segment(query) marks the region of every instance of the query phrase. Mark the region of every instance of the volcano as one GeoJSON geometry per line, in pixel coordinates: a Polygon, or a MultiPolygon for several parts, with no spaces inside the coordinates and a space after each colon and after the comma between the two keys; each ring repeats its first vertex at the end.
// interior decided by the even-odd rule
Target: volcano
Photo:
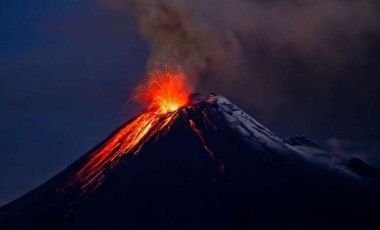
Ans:
{"type": "Polygon", "coordinates": [[[47,182],[24,196],[0,209],[0,229],[108,229],[251,229],[371,229],[379,225],[377,220],[380,209],[379,170],[358,159],[350,159],[330,154],[309,139],[299,136],[284,141],[222,96],[212,94],[202,100],[167,113],[144,127],[132,125],[143,116],[135,118],[123,125],[102,143],[47,182]],[[126,145],[118,143],[123,136],[129,141],[126,145]],[[130,127],[140,131],[133,137],[130,127]]]}

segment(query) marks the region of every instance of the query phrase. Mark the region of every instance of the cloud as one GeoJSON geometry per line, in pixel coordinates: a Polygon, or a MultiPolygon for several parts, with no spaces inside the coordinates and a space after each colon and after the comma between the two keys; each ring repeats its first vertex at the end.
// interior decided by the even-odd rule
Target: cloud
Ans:
{"type": "Polygon", "coordinates": [[[268,123],[275,120],[278,113],[282,113],[283,118],[290,121],[300,113],[304,113],[302,127],[310,126],[310,130],[315,127],[306,117],[318,117],[323,120],[326,115],[325,109],[334,115],[338,107],[352,114],[352,101],[364,105],[362,109],[369,110],[374,109],[374,102],[369,102],[368,98],[375,98],[379,96],[378,87],[380,83],[378,76],[380,69],[376,63],[380,48],[376,45],[380,37],[380,22],[379,5],[377,1],[363,0],[276,0],[270,1],[248,0],[107,0],[106,2],[116,8],[132,12],[138,19],[142,38],[147,42],[150,52],[147,69],[157,68],[162,63],[182,66],[198,91],[207,93],[211,91],[223,94],[250,111],[259,111],[258,117],[268,123]]]}
{"type": "Polygon", "coordinates": [[[326,140],[326,146],[328,151],[333,154],[350,158],[353,157],[359,158],[366,161],[371,164],[377,167],[380,167],[380,148],[379,142],[365,141],[350,141],[334,137],[331,137],[326,140]]]}
{"type": "MultiPolygon", "coordinates": [[[[201,78],[203,73],[207,73],[218,81],[222,81],[218,77],[238,78],[240,73],[239,69],[244,67],[243,63],[249,58],[243,51],[249,46],[260,45],[271,53],[275,53],[277,57],[288,54],[289,52],[313,62],[315,58],[323,58],[335,62],[340,62],[346,58],[345,49],[358,49],[366,35],[378,29],[379,23],[379,15],[372,1],[350,1],[336,0],[326,1],[314,0],[292,1],[272,1],[268,2],[236,0],[135,0],[115,0],[110,2],[118,7],[133,8],[139,20],[141,35],[149,44],[151,55],[147,65],[149,69],[161,62],[176,63],[184,66],[193,77],[201,78]],[[228,69],[228,74],[216,75],[224,72],[228,69]]],[[[259,77],[250,75],[254,78],[259,77]]]]}

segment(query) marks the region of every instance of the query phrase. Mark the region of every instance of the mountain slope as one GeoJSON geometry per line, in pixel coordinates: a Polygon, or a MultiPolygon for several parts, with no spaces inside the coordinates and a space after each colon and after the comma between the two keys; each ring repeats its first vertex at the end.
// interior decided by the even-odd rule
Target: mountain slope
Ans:
{"type": "Polygon", "coordinates": [[[376,223],[376,218],[380,205],[376,183],[361,176],[344,164],[337,164],[333,161],[319,160],[314,153],[310,153],[283,140],[235,106],[225,98],[217,95],[211,95],[203,101],[180,109],[179,114],[165,135],[155,135],[146,140],[139,153],[126,155],[115,166],[104,171],[104,179],[98,187],[90,192],[83,193],[83,186],[78,182],[72,184],[73,178],[91,157],[93,150],[46,183],[28,194],[0,209],[0,229],[177,229],[330,229],[355,227],[365,229],[376,223]]]}

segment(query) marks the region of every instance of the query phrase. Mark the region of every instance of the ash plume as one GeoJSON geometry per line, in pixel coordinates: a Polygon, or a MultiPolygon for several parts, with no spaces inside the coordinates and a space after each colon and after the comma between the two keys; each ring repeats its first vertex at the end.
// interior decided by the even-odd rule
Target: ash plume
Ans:
{"type": "Polygon", "coordinates": [[[379,23],[378,4],[374,1],[363,0],[355,1],[332,0],[328,1],[307,0],[281,1],[208,0],[113,0],[108,2],[127,9],[133,9],[139,21],[142,37],[148,42],[150,49],[150,57],[147,64],[148,69],[154,68],[158,64],[163,62],[182,65],[193,78],[197,78],[196,83],[202,85],[203,77],[207,74],[219,86],[218,82],[230,82],[219,77],[237,78],[246,73],[251,80],[268,77],[245,72],[241,73],[241,68],[247,69],[248,55],[244,50],[248,47],[260,45],[272,54],[279,58],[290,50],[295,55],[306,59],[307,64],[312,64],[322,58],[327,59],[331,62],[340,63],[346,59],[346,53],[359,48],[365,40],[365,36],[378,29],[379,23]],[[345,44],[338,44],[333,40],[340,36],[345,44]]]}
{"type": "Polygon", "coordinates": [[[150,56],[146,66],[148,70],[155,69],[162,64],[175,65],[179,65],[184,69],[194,85],[199,86],[204,84],[202,76],[210,76],[215,72],[220,72],[229,71],[235,68],[237,62],[242,55],[240,51],[241,45],[236,36],[230,28],[225,27],[223,20],[222,15],[215,14],[214,9],[203,6],[207,2],[197,1],[159,0],[128,1],[121,1],[126,3],[127,8],[133,8],[139,21],[141,34],[143,38],[147,41],[150,48],[150,56]]]}
{"type": "Polygon", "coordinates": [[[322,93],[331,90],[339,82],[344,81],[343,91],[353,95],[360,100],[377,95],[378,77],[374,72],[379,72],[375,65],[367,67],[368,71],[360,82],[366,90],[357,90],[354,86],[357,81],[358,76],[349,75],[363,62],[370,63],[374,60],[363,60],[380,53],[378,47],[373,52],[373,47],[380,35],[380,23],[379,2],[371,0],[294,0],[289,1],[275,0],[269,1],[249,0],[107,0],[107,4],[112,4],[119,9],[132,10],[139,22],[141,35],[148,43],[151,53],[146,68],[151,70],[162,63],[182,66],[197,89],[206,92],[214,91],[239,101],[243,107],[258,109],[267,115],[273,114],[286,108],[296,107],[296,103],[301,98],[310,102],[317,100],[330,100],[322,93]]]}

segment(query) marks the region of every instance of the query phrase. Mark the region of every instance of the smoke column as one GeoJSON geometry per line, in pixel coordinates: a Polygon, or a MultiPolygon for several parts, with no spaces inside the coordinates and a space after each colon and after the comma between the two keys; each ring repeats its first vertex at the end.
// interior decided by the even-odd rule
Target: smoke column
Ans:
{"type": "Polygon", "coordinates": [[[377,75],[366,74],[362,82],[370,82],[365,87],[367,92],[360,92],[352,86],[358,77],[351,77],[345,72],[353,72],[351,63],[358,63],[371,49],[371,44],[380,37],[379,1],[373,0],[276,0],[268,1],[250,0],[102,0],[117,9],[133,13],[138,20],[142,38],[149,44],[150,56],[146,66],[148,70],[153,69],[162,63],[173,65],[181,65],[198,91],[208,92],[212,91],[223,94],[233,100],[238,100],[243,108],[254,108],[266,114],[274,114],[287,108],[299,107],[300,97],[306,101],[327,100],[324,92],[329,92],[336,82],[346,81],[348,86],[347,91],[352,91],[352,95],[363,100],[368,94],[377,95],[377,75]]]}

